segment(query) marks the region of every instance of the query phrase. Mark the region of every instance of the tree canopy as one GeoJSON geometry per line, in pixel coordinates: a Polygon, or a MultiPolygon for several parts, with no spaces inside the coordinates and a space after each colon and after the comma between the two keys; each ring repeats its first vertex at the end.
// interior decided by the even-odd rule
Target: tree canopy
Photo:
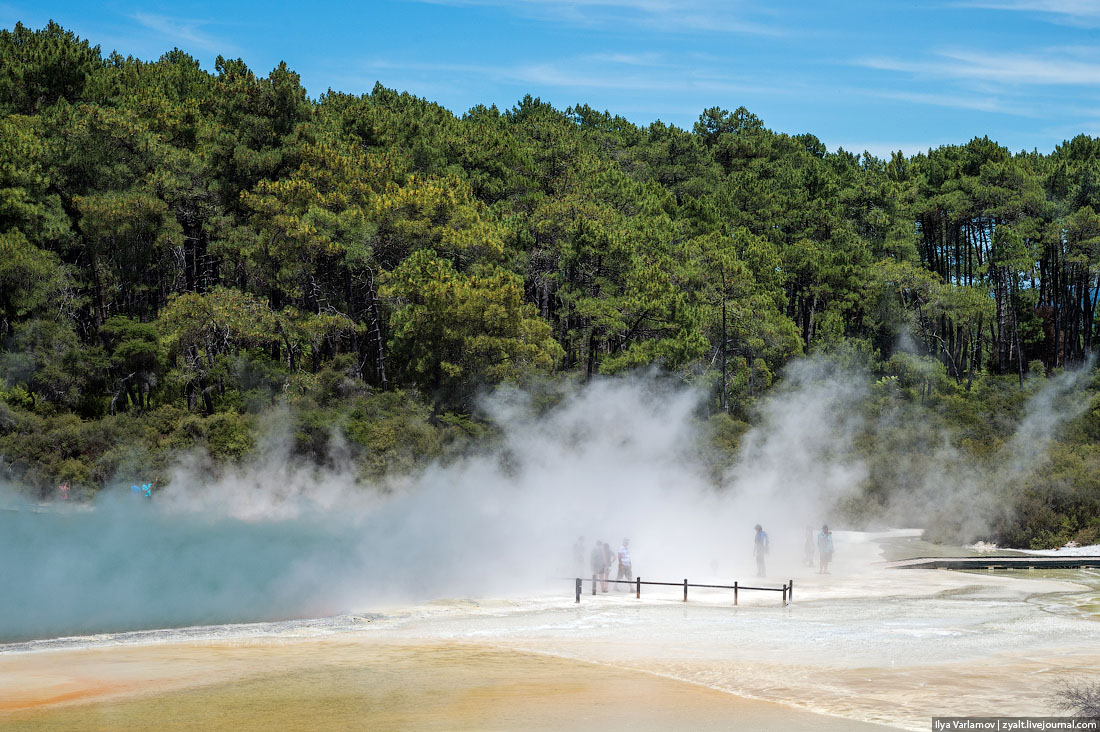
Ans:
{"type": "MultiPolygon", "coordinates": [[[[86,439],[58,461],[27,435],[56,425],[138,424],[150,454],[212,440],[211,418],[248,430],[255,415],[287,398],[300,399],[300,449],[318,450],[314,411],[341,410],[345,433],[373,445],[361,420],[402,418],[416,454],[433,454],[447,440],[426,434],[463,424],[481,388],[546,374],[583,380],[645,366],[708,388],[707,412],[750,422],[756,403],[795,356],[825,352],[856,360],[899,399],[955,425],[949,411],[985,414],[996,383],[1025,381],[1089,362],[1095,352],[1100,267],[1100,141],[1081,134],[1049,153],[1013,152],[984,137],[906,157],[830,152],[814,135],[775,133],[747,109],[707,108],[690,131],[657,122],[644,127],[582,104],[561,110],[528,95],[509,110],[478,106],[462,115],[380,85],[360,97],[332,91],[312,100],[286,63],[261,77],[239,60],[219,57],[212,74],[179,48],[152,62],[109,55],[53,23],[0,32],[0,456],[42,491],[63,478],[99,487],[125,462],[116,443],[86,439]]],[[[1100,493],[1085,491],[1024,537],[1100,530],[1100,493]]],[[[1092,409],[1061,457],[1082,471],[1099,458],[1092,409]]]]}

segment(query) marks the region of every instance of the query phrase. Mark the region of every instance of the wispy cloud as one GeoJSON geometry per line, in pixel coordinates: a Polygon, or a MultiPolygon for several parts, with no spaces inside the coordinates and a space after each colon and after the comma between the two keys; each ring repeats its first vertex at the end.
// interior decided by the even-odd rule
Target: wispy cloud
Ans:
{"type": "Polygon", "coordinates": [[[1081,25],[1094,25],[1100,22],[1100,4],[1094,0],[971,0],[957,3],[957,7],[966,7],[996,10],[1038,13],[1050,16],[1061,21],[1081,25]]]}
{"type": "Polygon", "coordinates": [[[181,18],[144,12],[136,12],[130,17],[143,27],[158,33],[179,47],[185,50],[196,48],[207,51],[224,53],[232,52],[232,46],[224,40],[213,36],[204,31],[204,27],[212,25],[211,21],[181,18]]]}
{"type": "Polygon", "coordinates": [[[677,2],[666,0],[406,0],[411,2],[464,7],[488,6],[500,8],[507,12],[537,18],[542,21],[593,27],[640,27],[653,32],[700,32],[737,33],[774,36],[789,35],[792,30],[781,22],[759,20],[754,15],[763,15],[752,4],[733,0],[681,0],[677,2]]]}
{"type": "Polygon", "coordinates": [[[1041,116],[1029,107],[1012,102],[1007,102],[995,97],[985,97],[963,94],[910,92],[902,91],[864,89],[857,93],[876,98],[908,102],[916,104],[1003,114],[1033,118],[1041,116]]]}
{"type": "Polygon", "coordinates": [[[882,57],[859,59],[854,65],[881,70],[903,72],[924,76],[947,77],[1021,85],[1050,85],[1089,86],[1100,85],[1100,64],[1074,60],[1063,57],[1017,54],[948,51],[936,54],[937,59],[913,61],[882,57]]]}
{"type": "Polygon", "coordinates": [[[569,89],[608,89],[649,92],[670,92],[700,91],[718,94],[736,94],[743,93],[770,94],[800,93],[798,88],[788,85],[783,86],[761,83],[747,84],[719,75],[710,74],[693,67],[665,63],[656,56],[614,58],[608,55],[589,55],[567,59],[510,66],[457,64],[406,63],[385,60],[375,61],[364,65],[363,70],[382,74],[393,71],[397,73],[422,72],[436,78],[439,74],[475,75],[526,87],[569,89]]]}
{"type": "Polygon", "coordinates": [[[620,64],[624,65],[644,67],[654,67],[663,65],[667,61],[664,57],[656,53],[602,53],[590,56],[592,61],[600,63],[620,64]]]}

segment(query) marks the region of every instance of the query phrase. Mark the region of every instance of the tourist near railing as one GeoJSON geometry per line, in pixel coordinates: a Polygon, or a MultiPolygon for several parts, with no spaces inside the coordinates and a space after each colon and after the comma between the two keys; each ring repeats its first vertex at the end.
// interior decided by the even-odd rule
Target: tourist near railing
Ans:
{"type": "Polygon", "coordinates": [[[665,582],[643,581],[640,576],[632,580],[603,580],[594,575],[591,580],[579,577],[575,578],[576,603],[580,603],[583,592],[582,586],[584,582],[592,582],[592,595],[597,595],[597,583],[614,583],[635,585],[636,598],[640,599],[642,585],[667,586],[683,587],[683,601],[688,602],[688,587],[734,590],[734,606],[739,604],[739,592],[743,590],[752,591],[772,591],[781,592],[784,607],[793,601],[793,579],[789,581],[780,587],[762,587],[741,585],[736,580],[733,585],[692,584],[685,578],[682,583],[678,582],[665,582]]]}

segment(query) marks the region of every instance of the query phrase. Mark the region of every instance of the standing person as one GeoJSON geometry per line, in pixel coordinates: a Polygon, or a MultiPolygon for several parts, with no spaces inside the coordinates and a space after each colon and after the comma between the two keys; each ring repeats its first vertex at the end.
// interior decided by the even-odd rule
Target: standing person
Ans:
{"type": "Polygon", "coordinates": [[[631,560],[629,552],[629,539],[624,537],[623,543],[618,552],[618,571],[617,580],[626,579],[628,583],[633,580],[631,560]]]}
{"type": "Polygon", "coordinates": [[[602,545],[602,549],[604,558],[604,566],[602,576],[602,592],[607,593],[608,591],[608,587],[609,573],[614,559],[614,555],[608,543],[604,542],[602,545]]]}
{"type": "Polygon", "coordinates": [[[603,544],[600,540],[596,540],[594,548],[590,551],[590,565],[593,578],[593,594],[596,590],[596,580],[606,577],[607,567],[603,550],[603,544]]]}
{"type": "Polygon", "coordinates": [[[768,536],[760,524],[755,525],[754,554],[757,566],[757,577],[764,577],[766,573],[765,558],[769,549],[769,541],[768,536]]]}
{"type": "Polygon", "coordinates": [[[828,566],[831,561],[834,552],[832,534],[827,524],[822,526],[817,538],[817,545],[820,563],[819,574],[828,574],[828,566]]]}
{"type": "Polygon", "coordinates": [[[812,526],[806,526],[805,531],[804,556],[804,566],[811,567],[814,565],[815,541],[812,526]]]}

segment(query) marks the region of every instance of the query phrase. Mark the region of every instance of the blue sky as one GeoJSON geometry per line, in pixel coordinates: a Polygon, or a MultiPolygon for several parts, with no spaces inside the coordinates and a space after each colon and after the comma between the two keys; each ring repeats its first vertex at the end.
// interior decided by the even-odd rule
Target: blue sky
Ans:
{"type": "Polygon", "coordinates": [[[178,45],[211,68],[217,55],[241,57],[260,74],[286,59],[313,97],[330,88],[353,93],[368,92],[376,82],[434,100],[459,113],[479,103],[510,107],[528,92],[562,108],[581,101],[644,125],[656,119],[690,128],[704,108],[745,106],[778,131],[815,133],[829,146],[884,155],[897,148],[912,153],[938,144],[961,143],[983,133],[1014,150],[1037,148],[1044,152],[1080,132],[1100,136],[1100,0],[946,0],[942,2],[855,0],[848,2],[705,0],[367,0],[360,2],[211,2],[0,0],[0,25],[41,27],[51,18],[109,51],[151,59],[178,45]]]}

